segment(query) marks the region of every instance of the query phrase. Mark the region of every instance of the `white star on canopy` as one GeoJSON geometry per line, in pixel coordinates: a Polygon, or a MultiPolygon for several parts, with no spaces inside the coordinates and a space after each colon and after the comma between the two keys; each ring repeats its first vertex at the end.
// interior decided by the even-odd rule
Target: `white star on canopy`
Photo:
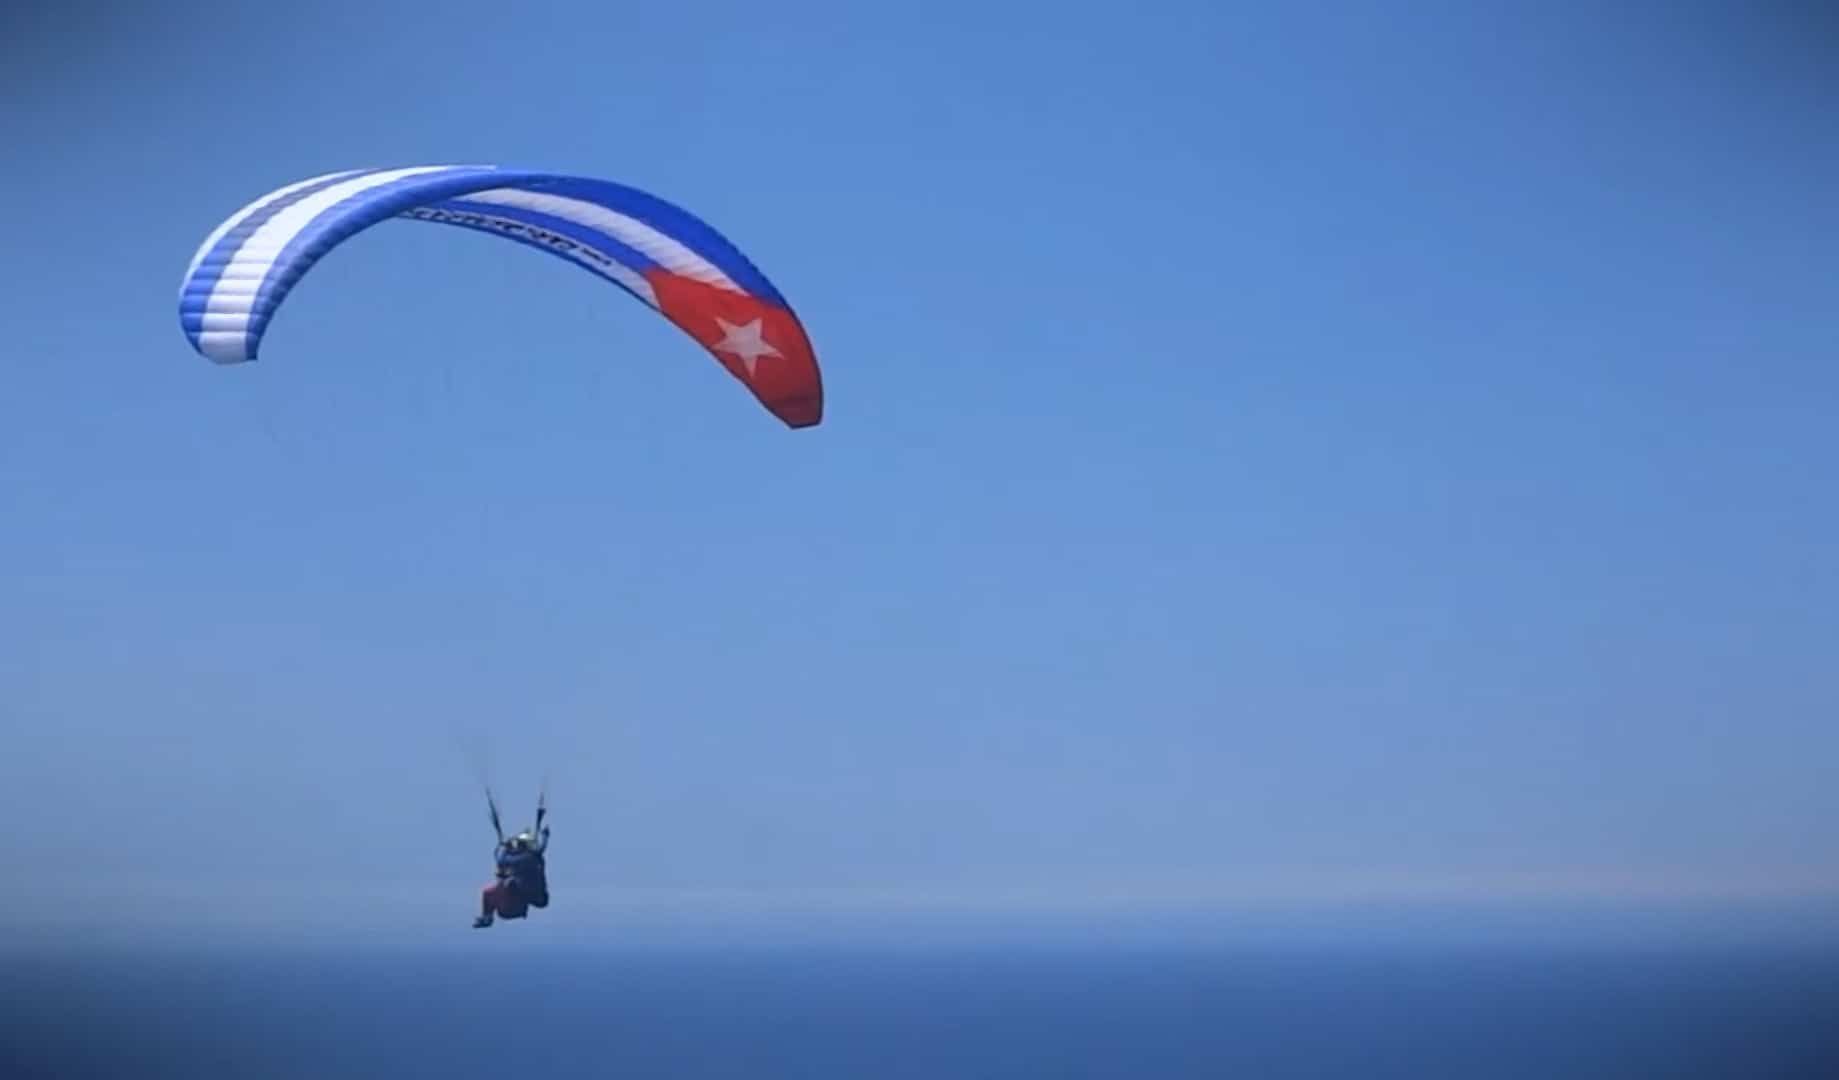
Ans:
{"type": "Polygon", "coordinates": [[[763,338],[762,320],[757,318],[739,327],[717,316],[716,321],[724,333],[724,339],[712,347],[717,351],[730,353],[740,358],[750,376],[754,374],[759,359],[766,356],[779,357],[783,355],[779,350],[763,338]]]}

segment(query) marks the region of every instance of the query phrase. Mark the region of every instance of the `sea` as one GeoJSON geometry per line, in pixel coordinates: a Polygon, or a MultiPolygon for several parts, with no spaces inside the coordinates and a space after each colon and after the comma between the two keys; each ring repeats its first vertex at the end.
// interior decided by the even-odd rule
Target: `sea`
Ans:
{"type": "Polygon", "coordinates": [[[1641,947],[1486,944],[1447,948],[1402,943],[1278,945],[1161,942],[1125,947],[991,940],[926,945],[907,942],[526,945],[497,930],[438,944],[380,945],[334,939],[306,944],[91,943],[12,947],[0,956],[0,1078],[302,1078],[418,1077],[535,1080],[582,1077],[912,1080],[1402,1077],[1495,1080],[1839,1078],[1839,950],[1790,945],[1641,947]]]}

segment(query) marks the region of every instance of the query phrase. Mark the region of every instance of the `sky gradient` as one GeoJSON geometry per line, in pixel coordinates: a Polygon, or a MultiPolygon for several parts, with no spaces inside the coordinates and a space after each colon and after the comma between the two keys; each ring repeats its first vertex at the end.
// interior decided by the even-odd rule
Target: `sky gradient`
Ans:
{"type": "Polygon", "coordinates": [[[1129,907],[1343,898],[1837,896],[1839,508],[1828,474],[1839,453],[1839,167],[1831,26],[1796,13],[1344,5],[1281,13],[1213,4],[1066,5],[1045,21],[1026,6],[483,5],[278,8],[198,4],[175,16],[100,5],[7,15],[0,319],[8,329],[0,424],[0,784],[14,847],[89,919],[119,922],[209,894],[257,924],[296,918],[331,878],[370,883],[382,923],[463,917],[488,864],[481,770],[520,806],[550,776],[558,892],[667,909],[694,901],[1129,907]],[[810,328],[829,393],[822,427],[785,431],[683,335],[602,281],[539,253],[457,231],[387,223],[334,251],[289,298],[253,366],[218,369],[191,352],[177,324],[175,289],[194,248],[222,217],[281,183],[340,168],[482,161],[610,177],[704,215],[760,263],[810,328]]]}

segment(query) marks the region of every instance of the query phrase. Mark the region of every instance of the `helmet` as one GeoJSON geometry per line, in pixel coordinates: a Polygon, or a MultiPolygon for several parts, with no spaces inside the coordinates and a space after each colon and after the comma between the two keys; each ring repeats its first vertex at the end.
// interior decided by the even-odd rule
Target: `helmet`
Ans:
{"type": "Polygon", "coordinates": [[[511,850],[518,851],[527,850],[534,846],[534,839],[530,831],[526,830],[519,833],[510,840],[508,845],[511,850]]]}

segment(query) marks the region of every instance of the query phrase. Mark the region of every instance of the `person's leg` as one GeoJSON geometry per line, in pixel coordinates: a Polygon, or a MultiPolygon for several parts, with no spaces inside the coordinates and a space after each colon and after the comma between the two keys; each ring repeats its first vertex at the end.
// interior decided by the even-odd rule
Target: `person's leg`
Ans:
{"type": "Polygon", "coordinates": [[[474,924],[474,928],[482,928],[492,926],[493,917],[498,907],[499,896],[502,886],[502,882],[495,882],[482,890],[481,899],[481,912],[474,924]]]}

